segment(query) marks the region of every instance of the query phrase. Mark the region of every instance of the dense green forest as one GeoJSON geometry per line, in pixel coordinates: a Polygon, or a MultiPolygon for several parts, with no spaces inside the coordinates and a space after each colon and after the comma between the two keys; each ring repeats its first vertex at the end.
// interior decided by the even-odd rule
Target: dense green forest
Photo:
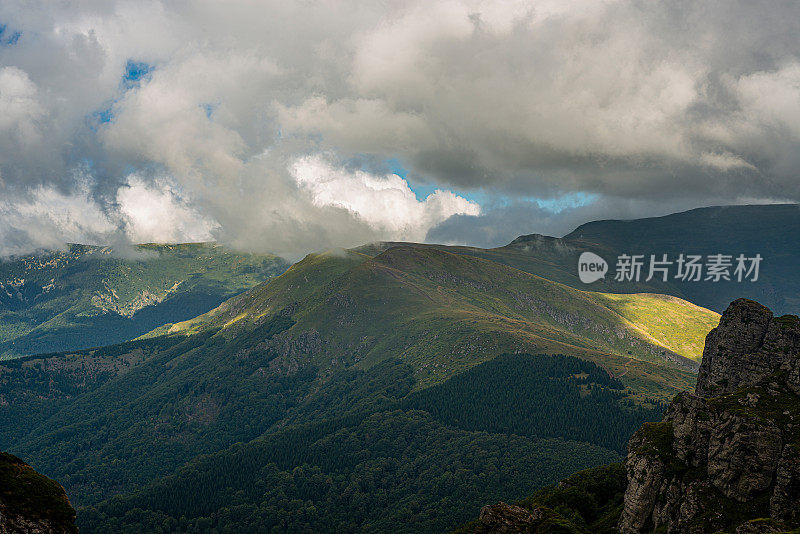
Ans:
{"type": "Polygon", "coordinates": [[[96,507],[79,511],[81,532],[356,532],[442,532],[473,516],[482,503],[508,495],[524,495],[530,488],[552,482],[559,474],[615,458],[614,453],[586,444],[556,440],[538,440],[518,436],[462,431],[441,425],[423,411],[388,411],[369,416],[357,424],[326,432],[323,425],[309,425],[284,431],[192,462],[178,473],[132,495],[112,499],[96,507]]]}
{"type": "MultiPolygon", "coordinates": [[[[225,341],[200,334],[182,340],[156,338],[105,350],[116,358],[134,348],[146,359],[119,378],[110,378],[82,401],[64,404],[59,413],[40,413],[41,427],[53,430],[30,442],[20,441],[60,473],[60,479],[77,499],[81,532],[250,532],[387,531],[405,524],[408,532],[441,532],[472,518],[481,505],[511,495],[521,497],[576,470],[619,459],[618,424],[633,425],[657,417],[659,408],[634,407],[621,383],[596,364],[568,356],[505,354],[432,388],[416,390],[412,367],[393,358],[365,370],[349,367],[322,379],[313,365],[274,375],[259,372],[277,355],[244,350],[252,341],[244,338],[225,341]],[[96,396],[113,400],[112,412],[91,413],[96,396]],[[559,439],[584,423],[580,441],[559,439]],[[608,417],[615,425],[585,419],[586,409],[591,417],[608,417]],[[213,407],[202,399],[226,399],[213,407]],[[120,495],[103,500],[110,491],[120,495]],[[62,466],[59,458],[73,459],[62,466]]],[[[286,314],[264,320],[256,336],[268,340],[294,323],[286,314]]],[[[35,391],[40,369],[32,367],[25,386],[35,391]]]]}
{"type": "MultiPolygon", "coordinates": [[[[622,463],[613,463],[579,472],[556,484],[542,488],[530,496],[515,504],[528,510],[538,509],[539,519],[535,521],[534,532],[545,532],[549,534],[618,534],[617,524],[623,507],[624,492],[627,486],[626,470],[622,463]]],[[[455,530],[452,534],[484,534],[479,521],[474,520],[455,530]]]]}
{"type": "Polygon", "coordinates": [[[68,356],[32,357],[2,364],[0,380],[16,406],[28,406],[27,423],[15,429],[9,425],[23,417],[17,408],[0,410],[6,443],[36,460],[36,465],[62,482],[79,510],[78,521],[83,532],[254,532],[383,531],[404,525],[408,532],[447,530],[473,517],[482,504],[511,495],[519,497],[578,470],[618,459],[627,428],[658,417],[660,404],[648,408],[632,401],[623,385],[595,363],[564,355],[505,354],[427,389],[417,389],[413,366],[391,358],[365,369],[347,367],[326,375],[310,363],[283,370],[269,367],[280,360],[279,353],[265,343],[295,324],[288,312],[262,318],[257,328],[244,335],[226,337],[207,332],[188,336],[158,337],[68,356]],[[104,364],[123,361],[129,365],[104,369],[104,364]],[[85,366],[99,369],[94,375],[85,366]]]}
{"type": "Polygon", "coordinates": [[[592,443],[624,453],[628,438],[644,421],[658,421],[666,405],[657,402],[652,408],[646,408],[626,400],[623,383],[609,375],[594,363],[563,355],[537,355],[514,354],[502,356],[473,368],[440,384],[413,394],[404,401],[403,406],[425,410],[447,424],[467,430],[483,430],[496,433],[510,433],[540,437],[559,437],[592,443]]]}
{"type": "MultiPolygon", "coordinates": [[[[40,470],[62,482],[76,505],[94,505],[114,494],[136,492],[151,481],[170,474],[198,455],[214,453],[238,442],[247,442],[290,425],[317,424],[329,434],[357,424],[362,418],[389,410],[424,410],[445,426],[468,432],[483,431],[498,435],[516,434],[534,439],[563,437],[602,447],[602,459],[619,452],[626,428],[653,418],[657,410],[635,407],[621,384],[596,364],[568,356],[509,355],[453,377],[431,389],[418,390],[413,366],[398,359],[388,359],[367,369],[348,367],[321,372],[311,361],[287,366],[280,344],[269,344],[295,324],[289,310],[263,318],[250,330],[205,331],[189,336],[156,337],[78,354],[28,358],[0,365],[0,379],[10,404],[0,409],[3,447],[31,459],[40,470]],[[590,409],[615,424],[605,426],[602,421],[589,422],[580,414],[590,409]]],[[[552,469],[552,481],[571,472],[552,469]]],[[[302,441],[292,447],[304,448],[302,441]]]]}

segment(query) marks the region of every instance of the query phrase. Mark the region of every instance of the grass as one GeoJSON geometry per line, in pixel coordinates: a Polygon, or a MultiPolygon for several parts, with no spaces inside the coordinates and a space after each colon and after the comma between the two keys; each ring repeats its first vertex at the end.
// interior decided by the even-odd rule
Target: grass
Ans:
{"type": "Polygon", "coordinates": [[[663,346],[686,357],[699,362],[702,358],[705,337],[709,331],[719,324],[720,315],[678,298],[659,294],[621,294],[597,293],[596,296],[624,318],[637,326],[663,346]]]}

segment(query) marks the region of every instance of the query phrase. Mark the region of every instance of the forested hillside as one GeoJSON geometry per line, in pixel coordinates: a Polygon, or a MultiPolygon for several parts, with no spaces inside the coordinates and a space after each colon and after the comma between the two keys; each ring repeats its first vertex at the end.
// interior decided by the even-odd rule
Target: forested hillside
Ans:
{"type": "Polygon", "coordinates": [[[580,291],[493,261],[425,246],[406,245],[373,251],[339,251],[310,255],[278,277],[229,300],[195,320],[160,327],[141,339],[103,348],[22,358],[0,364],[2,447],[29,458],[34,466],[63,484],[78,509],[83,532],[149,531],[157,525],[188,531],[242,531],[253,525],[288,530],[380,531],[402,523],[411,531],[443,531],[470,519],[479,505],[501,495],[519,495],[583,468],[618,459],[628,433],[643,421],[658,419],[664,402],[692,382],[697,346],[718,315],[679,299],[649,294],[619,297],[580,291]]]}
{"type": "MultiPolygon", "coordinates": [[[[232,532],[277,528],[281,531],[370,531],[441,532],[469,518],[485,495],[500,496],[500,489],[522,496],[526,485],[542,486],[565,472],[619,457],[618,438],[598,425],[580,441],[564,440],[573,428],[566,424],[556,431],[543,420],[528,423],[523,436],[503,429],[465,430],[413,405],[419,401],[407,365],[389,360],[365,372],[354,370],[335,375],[322,389],[291,409],[291,417],[261,438],[197,460],[147,487],[80,511],[82,530],[92,532],[149,529],[162,526],[189,532],[206,527],[232,532]],[[592,444],[614,441],[617,451],[592,444]]],[[[494,376],[495,387],[540,388],[543,380],[563,380],[565,376],[580,375],[560,392],[539,412],[550,421],[566,418],[585,407],[580,399],[597,396],[595,403],[614,419],[638,421],[657,418],[659,411],[646,412],[628,405],[608,375],[593,364],[565,356],[514,355],[498,358],[497,365],[514,368],[516,379],[510,374],[494,376]],[[621,398],[603,395],[603,391],[613,392],[621,398]]],[[[488,407],[467,390],[451,389],[450,394],[462,401],[462,409],[487,427],[494,418],[514,423],[516,414],[531,407],[503,394],[488,407]]]]}

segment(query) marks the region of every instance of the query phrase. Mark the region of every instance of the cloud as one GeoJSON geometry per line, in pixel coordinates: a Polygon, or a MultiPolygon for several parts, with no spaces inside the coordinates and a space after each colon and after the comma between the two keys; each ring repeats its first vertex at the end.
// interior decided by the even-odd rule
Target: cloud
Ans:
{"type": "Polygon", "coordinates": [[[138,176],[130,176],[126,185],[119,188],[116,196],[118,216],[129,238],[135,243],[189,241],[194,242],[209,241],[213,239],[214,232],[218,227],[217,223],[204,217],[178,194],[175,188],[168,182],[160,180],[151,185],[138,176]]]}
{"type": "Polygon", "coordinates": [[[8,66],[0,69],[0,108],[3,112],[0,116],[0,135],[7,138],[6,143],[15,142],[26,144],[36,141],[39,136],[37,123],[45,114],[38,100],[36,85],[32,83],[26,72],[17,68],[8,66]]]}
{"type": "Polygon", "coordinates": [[[114,240],[114,235],[118,228],[110,217],[92,200],[88,183],[85,178],[77,178],[76,188],[69,192],[58,191],[54,186],[39,185],[22,198],[0,200],[0,257],[24,253],[39,249],[62,249],[65,243],[108,242],[114,240]]]}
{"type": "Polygon", "coordinates": [[[179,193],[173,184],[162,177],[149,182],[136,175],[129,175],[126,183],[118,188],[112,202],[104,202],[93,197],[91,178],[85,174],[76,177],[75,187],[68,191],[60,191],[56,187],[41,185],[28,192],[25,197],[6,198],[0,201],[0,257],[19,254],[38,249],[62,249],[66,243],[91,243],[116,244],[124,247],[131,243],[158,242],[201,241],[211,240],[219,225],[200,215],[179,193]]]}
{"type": "Polygon", "coordinates": [[[456,227],[486,228],[474,238],[492,243],[529,217],[529,231],[562,230],[573,215],[608,217],[648,212],[645,207],[685,207],[759,199],[800,200],[800,4],[759,1],[689,3],[678,1],[485,2],[477,0],[370,2],[180,2],[168,1],[10,2],[0,3],[0,21],[15,38],[0,43],[0,238],[5,251],[74,239],[217,239],[236,247],[293,254],[376,239],[464,239],[468,234],[456,227]],[[352,162],[400,160],[410,173],[405,180],[352,162]],[[593,199],[586,207],[553,211],[547,202],[578,193],[593,199]],[[439,191],[418,201],[408,183],[439,191]],[[484,208],[467,202],[459,191],[476,192],[484,208]],[[58,197],[74,208],[50,215],[58,197]],[[89,220],[64,214],[83,205],[89,220]],[[307,166],[299,181],[298,164],[307,166]]]}
{"type": "Polygon", "coordinates": [[[300,187],[309,194],[315,206],[343,208],[370,226],[381,236],[389,240],[422,241],[430,228],[455,215],[479,215],[480,206],[449,191],[437,190],[422,201],[418,200],[406,180],[397,175],[376,176],[361,170],[354,171],[334,167],[320,156],[299,158],[292,167],[292,174],[300,187]]]}

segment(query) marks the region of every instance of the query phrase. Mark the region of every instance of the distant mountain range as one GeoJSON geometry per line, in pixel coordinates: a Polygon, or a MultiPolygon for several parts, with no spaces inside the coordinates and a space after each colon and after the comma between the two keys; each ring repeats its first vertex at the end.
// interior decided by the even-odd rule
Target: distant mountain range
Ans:
{"type": "Polygon", "coordinates": [[[72,244],[65,251],[45,252],[0,261],[0,357],[71,350],[117,343],[134,338],[166,322],[190,318],[207,311],[226,299],[284,271],[289,264],[274,255],[236,253],[210,243],[175,245],[140,245],[128,250],[72,244]]]}
{"type": "MultiPolygon", "coordinates": [[[[25,357],[0,363],[0,447],[26,458],[34,467],[63,484],[77,510],[81,532],[180,530],[386,531],[441,532],[469,520],[483,503],[523,496],[580,469],[619,459],[630,435],[642,422],[659,420],[666,402],[693,385],[705,335],[719,323],[719,313],[689,300],[716,302],[737,291],[769,294],[789,308],[799,297],[788,267],[798,253],[793,205],[705,209],[642,221],[590,223],[562,239],[526,235],[499,249],[384,243],[309,255],[286,271],[193,316],[176,313],[135,340],[101,348],[25,357]],[[616,254],[680,254],[687,229],[686,254],[761,254],[765,260],[759,283],[615,282],[612,276],[588,285],[578,279],[578,256],[590,250],[613,265],[616,254]],[[616,238],[617,226],[627,227],[627,237],[616,238]],[[789,225],[781,238],[779,220],[789,225]]],[[[239,256],[208,246],[211,259],[189,250],[187,263],[215,265],[197,278],[239,288],[257,277],[239,256]],[[227,261],[241,261],[242,271],[229,270],[227,261]],[[244,276],[230,282],[228,272],[244,276]]],[[[107,303],[102,283],[82,298],[94,315],[123,317],[143,301],[130,296],[107,303]]],[[[265,256],[261,264],[271,275],[274,258],[265,256]]]]}
{"type": "MultiPolygon", "coordinates": [[[[577,278],[577,264],[580,253],[586,251],[595,252],[609,262],[611,271],[604,281],[599,281],[589,286],[595,290],[624,293],[646,290],[673,295],[721,313],[735,298],[744,297],[759,301],[779,313],[800,313],[800,278],[797,274],[797,267],[800,263],[800,206],[793,204],[712,207],[696,209],[666,216],[625,221],[613,220],[585,223],[560,240],[534,234],[520,237],[508,245],[492,251],[508,263],[533,273],[582,289],[588,287],[577,278]],[[660,261],[666,253],[668,261],[676,261],[680,255],[701,255],[707,261],[708,256],[720,254],[730,256],[733,263],[740,253],[748,258],[759,255],[763,258],[757,282],[736,281],[730,268],[731,280],[707,281],[705,272],[700,282],[676,280],[677,266],[672,264],[669,279],[665,284],[657,276],[649,283],[618,282],[613,279],[614,263],[621,254],[644,256],[646,264],[652,254],[660,261]]],[[[641,280],[648,274],[646,265],[641,280]]]]}
{"type": "MultiPolygon", "coordinates": [[[[536,234],[521,236],[505,247],[490,249],[412,244],[490,260],[578,289],[611,293],[649,292],[672,295],[720,313],[732,299],[742,296],[755,299],[784,314],[800,310],[800,283],[794,269],[800,262],[800,208],[796,205],[757,205],[702,208],[663,217],[625,221],[599,221],[585,224],[561,239],[536,234]],[[676,281],[674,264],[667,283],[656,277],[647,283],[647,265],[639,281],[614,281],[614,263],[621,254],[642,255],[647,263],[652,254],[660,259],[665,253],[672,262],[681,254],[762,256],[758,281],[676,281]],[[610,271],[604,279],[591,284],[582,284],[577,275],[578,256],[590,250],[607,260],[610,271]]],[[[130,340],[166,323],[175,323],[200,315],[229,298],[283,272],[289,264],[270,254],[240,254],[212,244],[186,244],[182,245],[141,245],[127,252],[106,247],[71,245],[66,251],[35,254],[0,261],[0,357],[78,349],[130,340]]],[[[358,248],[353,251],[372,255],[404,243],[379,243],[358,248]]]]}

